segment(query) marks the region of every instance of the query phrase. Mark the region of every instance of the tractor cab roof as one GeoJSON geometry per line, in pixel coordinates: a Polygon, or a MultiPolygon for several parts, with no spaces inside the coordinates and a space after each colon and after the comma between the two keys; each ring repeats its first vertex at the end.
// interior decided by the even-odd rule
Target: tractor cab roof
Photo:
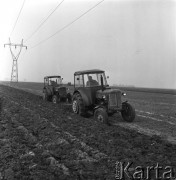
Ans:
{"type": "Polygon", "coordinates": [[[104,71],[99,69],[93,69],[91,70],[78,71],[73,74],[75,75],[88,74],[100,73],[104,73],[104,71]]]}
{"type": "Polygon", "coordinates": [[[44,78],[46,79],[47,78],[61,78],[61,76],[45,76],[44,78]]]}

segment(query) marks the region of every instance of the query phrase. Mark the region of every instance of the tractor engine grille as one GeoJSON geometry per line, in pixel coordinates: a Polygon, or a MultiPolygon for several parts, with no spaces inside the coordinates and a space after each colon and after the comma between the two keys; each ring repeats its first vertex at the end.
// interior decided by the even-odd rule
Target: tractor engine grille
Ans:
{"type": "Polygon", "coordinates": [[[115,93],[111,94],[109,94],[109,106],[117,106],[117,98],[115,93]]]}
{"type": "Polygon", "coordinates": [[[68,94],[66,92],[66,87],[60,87],[59,90],[59,94],[62,95],[68,94]]]}
{"type": "Polygon", "coordinates": [[[122,105],[121,100],[121,92],[116,92],[118,93],[113,93],[109,94],[109,108],[112,108],[110,107],[115,108],[121,108],[122,105]]]}
{"type": "Polygon", "coordinates": [[[59,87],[60,91],[66,91],[66,87],[60,87],[60,89],[59,87]]]}

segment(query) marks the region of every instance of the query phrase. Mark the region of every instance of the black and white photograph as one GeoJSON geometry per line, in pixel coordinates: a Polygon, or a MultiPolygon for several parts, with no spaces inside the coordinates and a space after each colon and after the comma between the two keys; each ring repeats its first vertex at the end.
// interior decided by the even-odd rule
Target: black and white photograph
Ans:
{"type": "Polygon", "coordinates": [[[176,0],[0,0],[0,7],[0,122],[0,180],[133,180],[176,180],[176,0]]]}

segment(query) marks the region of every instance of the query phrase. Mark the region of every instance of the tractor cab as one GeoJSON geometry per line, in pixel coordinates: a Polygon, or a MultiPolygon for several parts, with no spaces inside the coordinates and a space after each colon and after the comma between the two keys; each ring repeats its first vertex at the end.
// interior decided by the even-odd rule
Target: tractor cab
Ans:
{"type": "Polygon", "coordinates": [[[75,72],[74,77],[74,86],[75,92],[79,92],[85,97],[83,100],[84,104],[87,106],[91,105],[96,103],[96,97],[97,91],[102,90],[102,91],[109,87],[109,86],[107,83],[106,77],[104,71],[96,69],[92,70],[81,71],[75,72]]]}
{"type": "Polygon", "coordinates": [[[61,86],[62,84],[62,79],[64,79],[60,77],[62,76],[47,76],[45,77],[44,78],[44,86],[61,86]]]}
{"type": "Polygon", "coordinates": [[[79,87],[89,88],[96,87],[101,89],[103,87],[101,86],[106,87],[108,86],[106,78],[104,71],[95,69],[95,70],[80,71],[76,72],[75,71],[74,78],[74,82],[75,88],[81,88],[79,87]]]}

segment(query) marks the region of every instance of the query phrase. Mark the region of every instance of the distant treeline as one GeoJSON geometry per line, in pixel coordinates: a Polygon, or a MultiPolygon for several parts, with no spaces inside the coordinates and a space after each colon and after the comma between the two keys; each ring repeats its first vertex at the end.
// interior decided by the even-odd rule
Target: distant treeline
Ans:
{"type": "Polygon", "coordinates": [[[112,88],[116,88],[120,89],[124,91],[130,91],[143,92],[154,93],[169,94],[176,95],[176,89],[166,89],[152,88],[147,88],[133,87],[124,87],[116,86],[112,86],[112,88]]]}

